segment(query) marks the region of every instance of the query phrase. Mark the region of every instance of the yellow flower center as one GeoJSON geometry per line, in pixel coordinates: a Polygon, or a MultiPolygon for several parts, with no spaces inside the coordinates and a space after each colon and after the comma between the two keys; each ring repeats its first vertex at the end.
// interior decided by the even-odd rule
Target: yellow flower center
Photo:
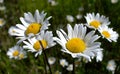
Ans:
{"type": "Polygon", "coordinates": [[[4,24],[3,23],[3,20],[0,20],[0,25],[4,24]]]}
{"type": "Polygon", "coordinates": [[[94,26],[92,27],[97,28],[99,27],[101,23],[99,21],[95,20],[94,19],[91,23],[90,21],[90,26],[94,26]]]}
{"type": "Polygon", "coordinates": [[[85,42],[81,39],[79,38],[74,38],[70,39],[66,44],[66,47],[70,52],[75,53],[83,52],[85,50],[86,46],[85,42]]]}
{"type": "Polygon", "coordinates": [[[22,52],[19,56],[20,59],[24,58],[24,54],[22,52]]]}
{"type": "Polygon", "coordinates": [[[19,51],[17,50],[16,49],[13,53],[13,56],[18,56],[19,55],[19,51]]]}
{"type": "MultiPolygon", "coordinates": [[[[38,51],[40,50],[41,46],[40,47],[40,42],[38,41],[36,41],[33,46],[34,49],[38,51]]],[[[46,40],[41,40],[42,45],[44,48],[44,50],[47,46],[47,44],[46,40]]]]}
{"type": "Polygon", "coordinates": [[[107,38],[111,37],[110,36],[110,33],[107,31],[103,31],[102,34],[107,38]]]}
{"type": "Polygon", "coordinates": [[[25,33],[27,35],[31,33],[36,34],[40,31],[41,25],[42,24],[36,23],[31,23],[26,30],[25,33]]]}

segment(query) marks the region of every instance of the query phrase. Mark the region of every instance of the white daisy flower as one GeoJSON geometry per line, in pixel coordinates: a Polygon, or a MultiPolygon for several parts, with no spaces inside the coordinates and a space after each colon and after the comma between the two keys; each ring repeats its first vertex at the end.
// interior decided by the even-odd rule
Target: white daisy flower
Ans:
{"type": "Polygon", "coordinates": [[[90,28],[98,29],[100,26],[105,25],[109,25],[110,23],[108,18],[102,15],[100,17],[100,14],[98,13],[95,15],[94,13],[90,14],[92,13],[88,13],[85,17],[85,18],[87,22],[86,26],[88,26],[90,28]]]}
{"type": "Polygon", "coordinates": [[[59,5],[57,4],[59,3],[54,0],[48,0],[48,2],[52,5],[50,6],[54,6],[59,5]]]}
{"type": "Polygon", "coordinates": [[[36,52],[35,56],[36,58],[39,53],[39,56],[42,52],[42,47],[43,46],[45,50],[46,49],[49,48],[55,45],[55,43],[53,39],[53,35],[51,31],[45,31],[47,32],[42,31],[40,34],[40,35],[37,36],[37,38],[34,37],[30,39],[29,38],[27,43],[27,41],[23,41],[23,43],[27,44],[22,47],[24,48],[31,49],[27,51],[36,52]],[[43,45],[42,46],[40,45],[40,40],[42,44],[43,45]]]}
{"type": "Polygon", "coordinates": [[[82,17],[82,15],[81,14],[77,14],[76,17],[79,21],[82,17]]]}
{"type": "Polygon", "coordinates": [[[68,22],[74,22],[74,17],[71,15],[67,15],[66,18],[68,22]]]}
{"type": "Polygon", "coordinates": [[[29,12],[28,13],[24,13],[24,17],[20,17],[20,22],[21,20],[22,24],[16,24],[16,27],[19,29],[16,29],[16,33],[17,32],[14,36],[17,36],[17,38],[23,40],[21,39],[25,40],[28,36],[29,37],[36,35],[40,32],[49,28],[47,27],[50,26],[49,21],[48,20],[52,17],[47,17],[49,18],[45,19],[46,13],[42,12],[40,14],[38,10],[36,10],[34,16],[29,12]]]}
{"type": "Polygon", "coordinates": [[[108,26],[101,26],[98,30],[101,34],[103,38],[105,38],[110,42],[115,41],[113,42],[117,42],[118,36],[119,36],[117,32],[113,31],[113,28],[108,28],[108,26]]]}
{"type": "Polygon", "coordinates": [[[22,49],[19,54],[19,56],[18,56],[20,60],[26,58],[27,58],[26,51],[25,51],[22,49]]]}
{"type": "Polygon", "coordinates": [[[112,71],[112,74],[114,74],[114,72],[116,68],[116,64],[114,60],[110,60],[107,65],[107,67],[106,67],[108,71],[112,71]]]}
{"type": "Polygon", "coordinates": [[[67,66],[69,67],[65,68],[69,71],[73,71],[73,64],[71,64],[67,66]]]}
{"type": "Polygon", "coordinates": [[[0,11],[2,11],[6,10],[6,7],[4,6],[0,6],[0,11]]]}
{"type": "Polygon", "coordinates": [[[9,35],[12,36],[13,36],[17,33],[15,29],[19,29],[14,26],[11,26],[8,31],[9,35]]]}
{"type": "Polygon", "coordinates": [[[63,67],[68,66],[68,61],[67,63],[66,59],[60,59],[60,65],[63,67]]]}
{"type": "Polygon", "coordinates": [[[4,24],[5,26],[6,21],[2,18],[0,18],[0,26],[1,28],[4,24]]]}
{"type": "Polygon", "coordinates": [[[56,60],[55,57],[49,57],[48,59],[48,63],[51,65],[53,65],[54,64],[56,60]]]}
{"type": "Polygon", "coordinates": [[[0,3],[3,3],[4,1],[5,0],[0,0],[0,3]]]}
{"type": "Polygon", "coordinates": [[[87,30],[86,27],[83,26],[83,24],[77,24],[73,27],[75,28],[73,30],[72,28],[69,24],[67,25],[68,35],[61,29],[60,31],[57,31],[57,33],[59,37],[60,38],[55,37],[57,38],[53,38],[62,46],[63,49],[61,50],[66,53],[71,54],[72,57],[74,58],[78,58],[83,57],[90,61],[91,61],[90,57],[91,57],[93,58],[98,51],[102,50],[100,47],[101,43],[99,42],[95,42],[99,37],[98,35],[94,35],[95,33],[95,31],[92,31],[87,34],[86,35],[87,30]]]}
{"type": "Polygon", "coordinates": [[[112,3],[114,4],[118,2],[118,0],[111,0],[111,4],[112,3]]]}
{"type": "Polygon", "coordinates": [[[21,47],[17,45],[15,46],[11,48],[10,47],[7,53],[7,54],[11,60],[13,58],[16,59],[21,59],[26,58],[26,54],[22,47],[21,47]]]}

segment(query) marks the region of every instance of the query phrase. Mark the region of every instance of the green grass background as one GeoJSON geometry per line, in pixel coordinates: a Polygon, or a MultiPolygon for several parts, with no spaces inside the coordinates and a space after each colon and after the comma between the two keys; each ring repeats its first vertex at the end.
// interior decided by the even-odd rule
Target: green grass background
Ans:
{"type": "MultiPolygon", "coordinates": [[[[30,12],[34,14],[34,13],[37,8],[40,12],[44,10],[47,14],[47,17],[52,15],[52,19],[50,19],[51,27],[50,25],[49,30],[52,30],[54,34],[55,37],[56,35],[55,31],[58,29],[62,28],[62,29],[66,30],[66,26],[68,22],[66,19],[66,15],[71,15],[75,17],[79,12],[82,16],[85,16],[87,12],[88,13],[92,12],[97,13],[97,12],[101,14],[102,15],[106,15],[104,16],[109,17],[109,19],[111,22],[110,27],[113,27],[113,30],[117,31],[119,34],[120,36],[120,1],[117,2],[119,3],[113,4],[109,1],[111,0],[55,0],[59,3],[58,4],[57,6],[51,6],[50,3],[49,4],[47,0],[5,0],[3,5],[7,6],[6,7],[6,11],[0,11],[0,17],[2,17],[6,20],[6,24],[2,27],[0,29],[0,51],[1,49],[0,56],[0,74],[44,74],[44,69],[43,56],[41,55],[40,54],[39,58],[35,58],[33,53],[29,53],[27,54],[28,58],[22,60],[18,60],[10,59],[9,58],[6,54],[6,53],[10,47],[13,47],[16,43],[17,40],[13,37],[9,36],[8,31],[9,27],[12,26],[16,25],[17,23],[21,23],[19,19],[19,17],[23,16],[25,12],[30,12]],[[85,9],[82,11],[78,11],[79,6],[80,7],[82,7],[85,9]]],[[[92,62],[87,63],[81,62],[79,66],[79,67],[76,68],[76,74],[111,74],[111,72],[107,71],[106,68],[107,62],[112,59],[114,59],[117,65],[115,72],[115,74],[120,74],[120,40],[118,37],[118,42],[111,42],[113,43],[108,42],[106,39],[102,39],[98,40],[101,41],[102,45],[100,46],[104,49],[103,52],[104,56],[102,62],[96,62],[94,58],[92,61],[92,62]]],[[[55,71],[60,70],[58,71],[62,71],[62,74],[71,74],[73,73],[69,72],[63,68],[59,65],[59,60],[60,58],[64,58],[67,59],[68,62],[71,63],[71,59],[68,58],[70,57],[69,55],[65,55],[60,51],[61,47],[58,45],[57,45],[47,50],[46,49],[47,56],[53,56],[57,59],[55,64],[52,67],[51,65],[53,74],[55,74],[55,71]]],[[[78,20],[75,18],[75,22],[69,24],[73,25],[76,23],[85,23],[86,21],[84,17],[82,19],[78,20]]]]}

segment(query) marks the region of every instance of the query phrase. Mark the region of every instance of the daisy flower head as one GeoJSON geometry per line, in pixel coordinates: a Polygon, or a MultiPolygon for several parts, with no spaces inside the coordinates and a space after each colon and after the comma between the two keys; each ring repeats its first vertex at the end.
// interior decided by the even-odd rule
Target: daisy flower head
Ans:
{"type": "Polygon", "coordinates": [[[73,71],[73,64],[69,64],[67,68],[65,68],[69,71],[73,71]]]}
{"type": "Polygon", "coordinates": [[[0,18],[0,26],[1,28],[4,24],[5,26],[6,21],[2,18],[0,18]]]}
{"type": "Polygon", "coordinates": [[[35,56],[36,58],[39,53],[39,56],[42,52],[42,49],[44,48],[45,49],[49,48],[55,45],[56,44],[53,39],[53,35],[51,31],[47,31],[45,32],[43,31],[40,33],[41,34],[36,37],[34,37],[27,40],[29,41],[23,41],[23,43],[27,44],[22,47],[30,50],[27,51],[36,52],[35,56]],[[41,42],[41,43],[40,44],[40,42],[41,42]],[[41,46],[41,44],[42,44],[42,45],[41,46]],[[43,47],[42,47],[42,46],[43,46],[43,47]]]}
{"type": "Polygon", "coordinates": [[[18,56],[20,60],[26,58],[27,58],[27,54],[25,50],[22,49],[19,54],[19,56],[18,56]]]}
{"type": "Polygon", "coordinates": [[[78,58],[83,57],[90,61],[92,60],[90,58],[95,56],[96,53],[102,49],[100,47],[101,43],[99,42],[95,42],[99,37],[98,35],[94,35],[95,33],[95,31],[92,31],[87,34],[86,35],[87,30],[86,27],[83,26],[83,24],[75,24],[74,28],[72,28],[70,24],[67,25],[68,35],[61,29],[60,31],[57,31],[57,34],[59,38],[56,37],[54,38],[57,42],[58,43],[62,46],[62,51],[69,54],[74,58],[78,58]]]}
{"type": "Polygon", "coordinates": [[[10,36],[14,36],[17,32],[15,31],[18,31],[14,29],[18,29],[14,26],[11,26],[8,31],[8,33],[10,36]]]}
{"type": "Polygon", "coordinates": [[[50,24],[48,20],[52,17],[49,17],[45,19],[46,13],[45,14],[43,10],[40,14],[38,10],[36,10],[34,15],[31,14],[33,13],[27,12],[29,13],[24,13],[24,17],[20,17],[20,22],[21,20],[22,24],[16,24],[16,27],[19,28],[15,30],[18,30],[15,32],[18,32],[14,35],[17,36],[18,39],[25,39],[25,38],[33,36],[39,34],[39,32],[43,31],[44,30],[48,29],[48,26],[50,26],[50,24]]]}
{"type": "Polygon", "coordinates": [[[108,28],[108,26],[101,26],[98,30],[101,34],[103,38],[105,38],[110,42],[115,41],[113,42],[117,42],[118,36],[119,36],[117,32],[113,31],[113,28],[108,28]]]}
{"type": "Polygon", "coordinates": [[[109,25],[110,23],[108,17],[106,17],[102,15],[101,16],[98,12],[97,14],[93,13],[88,13],[85,17],[85,18],[87,22],[86,26],[90,27],[88,28],[98,29],[100,26],[105,25],[109,25]]]}
{"type": "Polygon", "coordinates": [[[16,59],[21,59],[26,58],[26,55],[24,50],[23,52],[23,48],[17,45],[15,46],[11,48],[10,47],[7,53],[7,54],[11,60],[13,58],[16,59]],[[21,54],[22,54],[22,55],[21,56],[21,54]]]}
{"type": "Polygon", "coordinates": [[[54,64],[56,60],[55,57],[49,57],[48,60],[49,64],[52,65],[54,64]]]}
{"type": "Polygon", "coordinates": [[[112,74],[114,74],[114,72],[116,68],[116,64],[114,60],[110,60],[110,62],[109,60],[106,68],[108,71],[112,71],[112,74]]]}
{"type": "Polygon", "coordinates": [[[74,22],[74,17],[71,15],[66,15],[66,18],[68,22],[74,22]]]}
{"type": "Polygon", "coordinates": [[[68,61],[67,63],[66,59],[60,59],[60,65],[63,67],[68,66],[68,61]]]}

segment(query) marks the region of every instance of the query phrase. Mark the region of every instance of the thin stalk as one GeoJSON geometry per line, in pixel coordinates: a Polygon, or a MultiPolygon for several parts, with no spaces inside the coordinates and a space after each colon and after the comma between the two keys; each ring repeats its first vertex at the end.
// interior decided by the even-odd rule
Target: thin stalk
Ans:
{"type": "Polygon", "coordinates": [[[75,59],[73,57],[73,69],[72,74],[75,74],[75,59]]]}
{"type": "Polygon", "coordinates": [[[41,41],[39,41],[42,48],[43,53],[44,57],[45,62],[46,61],[45,65],[47,62],[47,64],[49,68],[50,74],[52,74],[51,67],[50,69],[50,64],[48,63],[48,59],[46,54],[45,51],[44,47],[43,46],[41,41]]]}
{"type": "Polygon", "coordinates": [[[44,64],[45,66],[44,65],[45,70],[45,74],[47,74],[46,62],[44,56],[43,57],[44,64]]]}

